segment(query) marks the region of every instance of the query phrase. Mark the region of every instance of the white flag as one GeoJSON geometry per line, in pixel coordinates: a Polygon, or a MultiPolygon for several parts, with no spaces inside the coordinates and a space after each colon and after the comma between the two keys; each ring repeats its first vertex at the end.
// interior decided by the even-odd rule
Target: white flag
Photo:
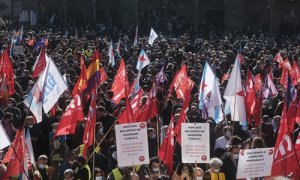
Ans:
{"type": "Polygon", "coordinates": [[[62,93],[67,89],[67,85],[65,81],[52,60],[47,54],[46,56],[46,60],[47,64],[45,69],[40,75],[38,80],[27,96],[24,100],[25,105],[27,105],[33,114],[35,116],[38,123],[42,121],[42,109],[43,107],[45,113],[48,113],[58,100],[62,93]]]}
{"type": "Polygon", "coordinates": [[[0,150],[4,149],[5,148],[11,144],[10,140],[8,136],[1,123],[1,120],[0,123],[0,150]]]}
{"type": "Polygon", "coordinates": [[[32,112],[36,119],[37,123],[41,122],[42,120],[42,105],[43,107],[42,98],[42,91],[45,79],[46,70],[48,66],[47,57],[46,60],[47,64],[45,69],[40,75],[37,81],[33,87],[27,95],[24,100],[24,104],[28,106],[31,112],[32,112]]]}
{"type": "Polygon", "coordinates": [[[158,36],[157,34],[153,29],[152,27],[151,30],[148,43],[151,45],[153,44],[155,40],[158,36]]]}
{"type": "Polygon", "coordinates": [[[43,87],[43,100],[42,98],[44,112],[47,113],[49,112],[56,103],[65,90],[67,90],[67,85],[61,74],[52,60],[47,54],[46,57],[46,61],[48,61],[48,66],[45,76],[45,81],[43,87]]]}
{"type": "Polygon", "coordinates": [[[28,153],[29,158],[32,165],[35,166],[35,160],[32,144],[30,134],[29,129],[26,130],[25,141],[28,153]]]}
{"type": "Polygon", "coordinates": [[[147,55],[144,50],[145,49],[142,49],[138,58],[137,65],[136,64],[136,69],[140,71],[145,67],[150,64],[150,61],[147,55]]]}
{"type": "Polygon", "coordinates": [[[199,108],[207,110],[208,108],[208,101],[209,101],[212,90],[214,83],[216,77],[211,68],[209,64],[206,61],[204,68],[202,77],[201,82],[199,88],[199,108]]]}
{"type": "Polygon", "coordinates": [[[224,98],[226,101],[230,101],[230,112],[233,121],[239,121],[243,124],[244,124],[246,120],[246,116],[244,100],[244,92],[242,87],[240,71],[240,67],[239,62],[240,62],[239,55],[237,55],[231,74],[229,78],[227,86],[224,93],[224,98]]]}
{"type": "Polygon", "coordinates": [[[115,64],[114,53],[113,46],[113,42],[111,41],[109,45],[109,50],[108,54],[109,58],[109,62],[111,65],[112,66],[116,65],[115,64]]]}
{"type": "Polygon", "coordinates": [[[212,89],[210,97],[207,108],[208,114],[208,116],[213,118],[216,123],[218,123],[223,120],[222,104],[222,100],[221,95],[219,89],[219,82],[217,78],[215,78],[212,89]]]}

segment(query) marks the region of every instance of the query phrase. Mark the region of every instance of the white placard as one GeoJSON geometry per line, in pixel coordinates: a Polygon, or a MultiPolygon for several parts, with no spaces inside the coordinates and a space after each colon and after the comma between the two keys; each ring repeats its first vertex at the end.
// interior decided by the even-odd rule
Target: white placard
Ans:
{"type": "Polygon", "coordinates": [[[117,153],[118,165],[119,167],[130,166],[136,165],[149,164],[148,140],[147,135],[147,127],[146,123],[132,123],[130,124],[123,124],[117,125],[115,126],[116,136],[117,153]]]}
{"type": "Polygon", "coordinates": [[[23,46],[13,46],[13,54],[16,55],[23,54],[24,50],[23,46]]]}
{"type": "Polygon", "coordinates": [[[272,164],[273,160],[274,149],[272,148],[260,148],[258,149],[254,149],[240,150],[238,163],[237,174],[237,179],[248,178],[262,177],[271,175],[272,164]]]}
{"type": "Polygon", "coordinates": [[[181,143],[182,151],[182,162],[185,163],[208,163],[210,159],[210,143],[209,128],[209,124],[207,123],[182,123],[181,128],[181,137],[182,145],[181,143]]]}

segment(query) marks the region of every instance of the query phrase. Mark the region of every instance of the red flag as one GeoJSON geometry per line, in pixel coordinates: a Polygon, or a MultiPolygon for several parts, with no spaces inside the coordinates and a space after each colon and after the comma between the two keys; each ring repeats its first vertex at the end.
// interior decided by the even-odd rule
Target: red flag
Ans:
{"type": "Polygon", "coordinates": [[[77,96],[76,95],[76,94],[80,94],[86,89],[87,85],[87,81],[86,68],[84,62],[83,56],[81,55],[80,59],[81,71],[80,75],[75,85],[74,86],[72,93],[73,97],[77,96]]]}
{"type": "Polygon", "coordinates": [[[226,80],[230,77],[230,73],[228,72],[226,73],[222,76],[221,83],[222,85],[225,81],[226,80]]]}
{"type": "Polygon", "coordinates": [[[90,103],[88,115],[87,119],[85,123],[85,127],[83,137],[84,148],[83,151],[83,156],[87,157],[86,156],[87,154],[87,150],[89,146],[93,145],[94,141],[94,135],[96,120],[96,99],[97,101],[96,86],[92,91],[91,97],[91,101],[90,103]]]}
{"type": "Polygon", "coordinates": [[[275,55],[274,60],[275,61],[279,63],[279,67],[280,69],[283,65],[283,59],[281,55],[281,52],[279,52],[275,55]]]}
{"type": "Polygon", "coordinates": [[[242,53],[238,53],[237,56],[239,57],[237,57],[240,61],[240,65],[242,65],[244,61],[244,57],[240,54],[242,53]]]}
{"type": "Polygon", "coordinates": [[[180,98],[185,99],[184,93],[186,90],[191,88],[192,89],[194,85],[194,82],[189,78],[187,74],[186,67],[184,64],[178,73],[175,77],[174,83],[174,85],[172,81],[172,85],[169,87],[173,89],[173,85],[174,87],[176,92],[177,98],[180,98]]]}
{"type": "Polygon", "coordinates": [[[185,92],[185,97],[186,97],[183,104],[182,109],[179,116],[175,129],[175,133],[177,138],[178,143],[181,144],[181,123],[185,123],[186,121],[187,116],[187,112],[189,108],[189,104],[191,97],[191,89],[187,89],[185,92]]]}
{"type": "Polygon", "coordinates": [[[118,121],[120,124],[129,123],[135,123],[136,121],[135,117],[133,113],[132,108],[130,104],[130,103],[127,92],[128,92],[127,87],[128,89],[128,81],[126,73],[125,75],[125,82],[124,86],[125,84],[124,90],[125,88],[125,96],[126,108],[121,114],[118,119],[118,121]]]}
{"type": "Polygon", "coordinates": [[[0,77],[4,78],[5,79],[8,90],[8,95],[10,95],[14,94],[15,90],[14,85],[14,70],[9,58],[8,49],[4,50],[4,51],[0,61],[0,77]]]}
{"type": "Polygon", "coordinates": [[[100,71],[100,84],[102,84],[106,81],[108,77],[106,72],[103,66],[102,68],[101,66],[100,71]]]}
{"type": "Polygon", "coordinates": [[[56,113],[57,107],[58,106],[57,103],[51,108],[50,113],[50,117],[54,117],[56,113]]]}
{"type": "Polygon", "coordinates": [[[295,149],[297,157],[298,162],[300,159],[300,133],[299,133],[296,140],[295,145],[295,149]]]}
{"type": "Polygon", "coordinates": [[[40,52],[39,56],[33,68],[33,70],[32,77],[35,78],[39,76],[41,72],[45,69],[47,63],[46,62],[45,52],[45,48],[43,45],[42,48],[40,52]]]}
{"type": "Polygon", "coordinates": [[[174,77],[170,86],[169,87],[168,92],[168,96],[170,96],[174,88],[174,83],[175,85],[176,78],[178,74],[178,73],[177,71],[174,77]]]}
{"type": "Polygon", "coordinates": [[[67,107],[60,121],[54,136],[54,138],[57,136],[70,134],[74,134],[76,129],[77,122],[79,121],[83,121],[84,118],[82,110],[82,106],[80,97],[77,93],[77,95],[75,95],[73,99],[67,107]]]}
{"type": "Polygon", "coordinates": [[[159,150],[159,157],[163,162],[166,166],[168,170],[168,172],[170,175],[173,171],[173,165],[174,147],[174,118],[172,117],[170,122],[168,131],[165,138],[163,139],[162,144],[159,150]]]}
{"type": "Polygon", "coordinates": [[[294,59],[293,64],[293,65],[290,72],[291,77],[292,81],[293,86],[294,85],[297,85],[300,81],[300,73],[298,65],[296,61],[294,59]]]}
{"type": "Polygon", "coordinates": [[[286,89],[287,88],[288,70],[286,66],[283,66],[282,74],[280,80],[280,84],[282,84],[285,88],[286,89]]]}
{"type": "Polygon", "coordinates": [[[140,114],[141,109],[140,104],[140,102],[144,93],[144,91],[140,88],[137,93],[135,97],[132,99],[131,104],[132,110],[135,117],[138,117],[140,114]]]}
{"type": "Polygon", "coordinates": [[[35,39],[33,38],[31,39],[26,43],[30,46],[33,46],[35,42],[35,39]]]}
{"type": "Polygon", "coordinates": [[[252,116],[255,105],[256,97],[254,90],[254,82],[252,74],[248,68],[247,72],[246,83],[246,93],[245,102],[245,106],[249,108],[246,108],[246,114],[248,122],[250,123],[252,119],[252,116]]]}
{"type": "Polygon", "coordinates": [[[262,86],[262,81],[261,74],[259,74],[255,76],[254,82],[255,86],[254,85],[255,89],[255,93],[257,93],[261,92],[262,86]]]}
{"type": "Polygon", "coordinates": [[[261,125],[262,113],[262,99],[263,101],[262,95],[260,92],[257,96],[256,100],[255,101],[255,105],[252,113],[253,119],[254,117],[255,125],[256,127],[261,125]]]}
{"type": "Polygon", "coordinates": [[[295,119],[295,121],[298,125],[300,122],[300,100],[297,106],[297,111],[295,119]]]}
{"type": "Polygon", "coordinates": [[[0,88],[0,99],[3,99],[3,102],[6,103],[9,97],[7,84],[5,79],[4,77],[0,79],[0,85],[1,83],[0,88]]]}
{"type": "Polygon", "coordinates": [[[138,122],[146,122],[152,118],[156,117],[156,116],[158,113],[157,103],[156,94],[157,92],[156,85],[157,84],[153,83],[152,88],[150,90],[148,94],[148,97],[146,102],[142,108],[141,111],[140,116],[137,118],[138,122]]]}
{"type": "Polygon", "coordinates": [[[7,170],[4,175],[3,179],[9,179],[9,177],[14,177],[18,176],[23,173],[24,173],[24,166],[23,168],[24,162],[25,142],[24,140],[25,136],[25,131],[24,129],[22,130],[18,130],[16,136],[15,140],[9,148],[8,152],[6,153],[2,162],[4,163],[8,163],[7,168],[7,170]]]}
{"type": "Polygon", "coordinates": [[[120,63],[120,65],[117,73],[114,79],[114,81],[111,90],[112,90],[114,94],[113,99],[114,100],[116,104],[118,104],[122,98],[126,97],[126,93],[129,94],[128,82],[124,79],[126,79],[126,72],[124,60],[122,59],[120,63]],[[128,91],[126,92],[125,93],[125,89],[128,91]],[[123,87],[128,87],[126,88],[123,87]]]}
{"type": "Polygon", "coordinates": [[[119,124],[131,123],[135,123],[136,121],[134,114],[132,110],[132,108],[130,104],[128,96],[126,96],[125,99],[126,104],[126,108],[120,115],[118,119],[119,124]]]}
{"type": "Polygon", "coordinates": [[[272,171],[271,175],[274,176],[285,176],[292,175],[292,179],[295,179],[296,173],[300,171],[299,165],[294,148],[294,146],[291,134],[293,131],[293,129],[291,129],[290,130],[288,120],[289,122],[289,117],[292,112],[289,112],[291,108],[291,106],[288,111],[286,113],[285,108],[286,104],[284,104],[284,109],[282,113],[282,118],[279,129],[278,135],[274,149],[274,153],[275,153],[273,158],[272,171]]]}

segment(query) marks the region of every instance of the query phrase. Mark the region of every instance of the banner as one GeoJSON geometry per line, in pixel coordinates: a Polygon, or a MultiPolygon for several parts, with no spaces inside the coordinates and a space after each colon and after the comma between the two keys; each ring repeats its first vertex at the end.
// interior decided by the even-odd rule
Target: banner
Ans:
{"type": "Polygon", "coordinates": [[[273,160],[274,149],[272,148],[261,148],[257,149],[254,149],[240,150],[238,163],[237,174],[237,179],[247,178],[251,178],[269,176],[271,175],[272,164],[273,160]]]}
{"type": "Polygon", "coordinates": [[[182,162],[185,163],[209,163],[210,157],[210,147],[209,124],[207,123],[182,123],[181,130],[181,135],[182,141],[181,139],[182,145],[181,143],[182,151],[182,162]]]}
{"type": "Polygon", "coordinates": [[[132,123],[130,124],[124,124],[116,125],[115,124],[117,153],[118,167],[130,166],[146,164],[149,164],[148,140],[147,135],[147,127],[146,123],[132,123]]]}

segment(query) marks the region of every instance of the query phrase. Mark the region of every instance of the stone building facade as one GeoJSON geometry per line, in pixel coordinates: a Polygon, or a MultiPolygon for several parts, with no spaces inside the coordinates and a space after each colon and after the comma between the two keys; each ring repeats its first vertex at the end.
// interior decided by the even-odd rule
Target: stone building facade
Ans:
{"type": "Polygon", "coordinates": [[[155,21],[163,21],[166,26],[170,20],[182,17],[196,28],[204,24],[219,28],[234,29],[252,29],[257,30],[264,28],[271,32],[278,31],[285,26],[296,29],[300,21],[300,0],[9,0],[0,0],[0,16],[1,14],[1,6],[5,6],[5,2],[10,2],[11,4],[6,6],[13,9],[9,13],[16,15],[18,10],[20,10],[20,1],[22,4],[22,9],[33,10],[37,12],[39,20],[44,21],[54,13],[62,22],[67,22],[73,19],[78,19],[82,21],[87,18],[94,23],[101,23],[119,25],[132,25],[145,18],[155,18],[155,21]]]}

